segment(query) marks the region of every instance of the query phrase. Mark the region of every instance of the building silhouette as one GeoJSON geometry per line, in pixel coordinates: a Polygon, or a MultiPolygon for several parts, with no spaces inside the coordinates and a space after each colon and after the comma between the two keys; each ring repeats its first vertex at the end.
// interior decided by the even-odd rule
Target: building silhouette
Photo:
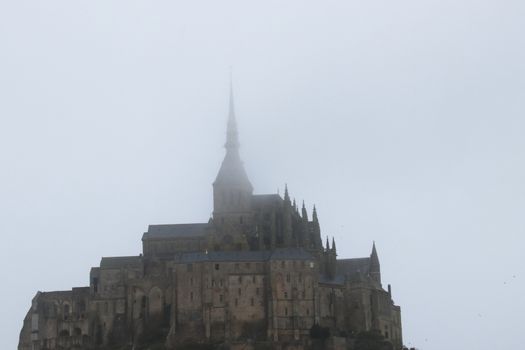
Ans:
{"type": "Polygon", "coordinates": [[[143,253],[136,256],[102,258],[100,266],[90,269],[90,286],[57,292],[38,292],[33,299],[20,335],[18,350],[84,349],[121,349],[123,345],[136,350],[147,340],[165,343],[167,348],[177,348],[189,344],[222,344],[231,348],[256,348],[256,344],[272,344],[271,348],[308,349],[317,337],[330,337],[333,341],[325,341],[325,348],[351,348],[351,337],[360,332],[377,331],[398,350],[403,346],[400,309],[392,300],[390,286],[385,291],[382,286],[379,258],[374,244],[369,258],[338,259],[335,239],[322,241],[320,221],[315,206],[310,219],[304,204],[299,208],[286,187],[283,198],[277,194],[255,195],[239,153],[239,145],[233,97],[231,92],[227,129],[226,154],[213,185],[213,216],[206,223],[151,225],[142,237],[143,253]]]}

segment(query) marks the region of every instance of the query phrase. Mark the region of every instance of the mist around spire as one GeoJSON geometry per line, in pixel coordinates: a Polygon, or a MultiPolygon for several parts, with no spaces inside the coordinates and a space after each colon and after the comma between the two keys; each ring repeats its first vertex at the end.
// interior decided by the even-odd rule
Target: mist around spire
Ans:
{"type": "Polygon", "coordinates": [[[233,85],[230,81],[230,87],[229,106],[225,146],[226,150],[226,154],[218,173],[214,185],[222,184],[226,184],[240,188],[243,188],[251,192],[253,188],[249,180],[240,157],[239,150],[240,145],[235,111],[233,85]]]}

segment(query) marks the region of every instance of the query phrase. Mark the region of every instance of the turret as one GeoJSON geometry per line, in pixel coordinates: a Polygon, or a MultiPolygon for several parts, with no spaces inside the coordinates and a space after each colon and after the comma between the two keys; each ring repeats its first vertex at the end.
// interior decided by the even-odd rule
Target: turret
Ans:
{"type": "Polygon", "coordinates": [[[314,204],[313,211],[313,216],[312,222],[313,224],[312,241],[318,250],[322,250],[322,243],[320,227],[316,207],[314,204]]]}
{"type": "Polygon", "coordinates": [[[283,213],[283,234],[284,242],[285,246],[291,245],[292,241],[292,233],[293,229],[292,224],[292,212],[293,208],[292,208],[288,191],[287,185],[285,185],[285,193],[283,213]]]}
{"type": "Polygon", "coordinates": [[[301,218],[301,222],[299,230],[299,234],[298,241],[299,245],[307,249],[311,248],[310,247],[310,228],[309,224],[307,211],[306,209],[304,199],[302,203],[301,218]]]}
{"type": "Polygon", "coordinates": [[[370,277],[375,281],[380,284],[381,284],[380,264],[375,244],[375,242],[374,241],[372,251],[370,257],[370,265],[369,269],[370,277]]]}

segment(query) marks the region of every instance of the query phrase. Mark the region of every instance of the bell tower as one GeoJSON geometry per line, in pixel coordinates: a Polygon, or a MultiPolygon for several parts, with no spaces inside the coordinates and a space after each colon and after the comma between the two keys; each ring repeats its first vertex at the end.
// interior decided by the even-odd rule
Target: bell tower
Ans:
{"type": "Polygon", "coordinates": [[[214,203],[213,218],[216,225],[222,226],[241,227],[247,224],[251,221],[251,204],[253,188],[249,180],[240,157],[237,125],[235,115],[233,89],[230,84],[229,115],[227,124],[226,141],[225,145],[226,153],[217,176],[213,184],[213,195],[214,203]]]}

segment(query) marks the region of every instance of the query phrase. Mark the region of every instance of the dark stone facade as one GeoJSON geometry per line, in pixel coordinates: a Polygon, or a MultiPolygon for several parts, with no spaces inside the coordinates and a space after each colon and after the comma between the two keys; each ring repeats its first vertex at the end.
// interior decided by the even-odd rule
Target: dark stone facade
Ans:
{"type": "Polygon", "coordinates": [[[291,349],[320,348],[352,348],[352,337],[359,332],[377,331],[398,350],[402,347],[400,308],[393,303],[389,286],[387,292],[382,288],[379,259],[374,245],[370,257],[354,259],[338,259],[335,241],[322,245],[320,224],[315,207],[310,221],[304,205],[299,209],[286,190],[283,198],[277,194],[255,195],[240,158],[236,124],[231,100],[227,134],[226,155],[213,186],[214,216],[206,223],[170,225],[151,225],[142,237],[143,253],[137,256],[102,258],[100,266],[91,269],[89,287],[74,288],[70,291],[37,293],[27,314],[20,336],[19,350],[82,349],[139,349],[142,344],[158,343],[169,349],[183,348],[189,344],[214,345],[232,348],[287,348],[291,349]]]}

